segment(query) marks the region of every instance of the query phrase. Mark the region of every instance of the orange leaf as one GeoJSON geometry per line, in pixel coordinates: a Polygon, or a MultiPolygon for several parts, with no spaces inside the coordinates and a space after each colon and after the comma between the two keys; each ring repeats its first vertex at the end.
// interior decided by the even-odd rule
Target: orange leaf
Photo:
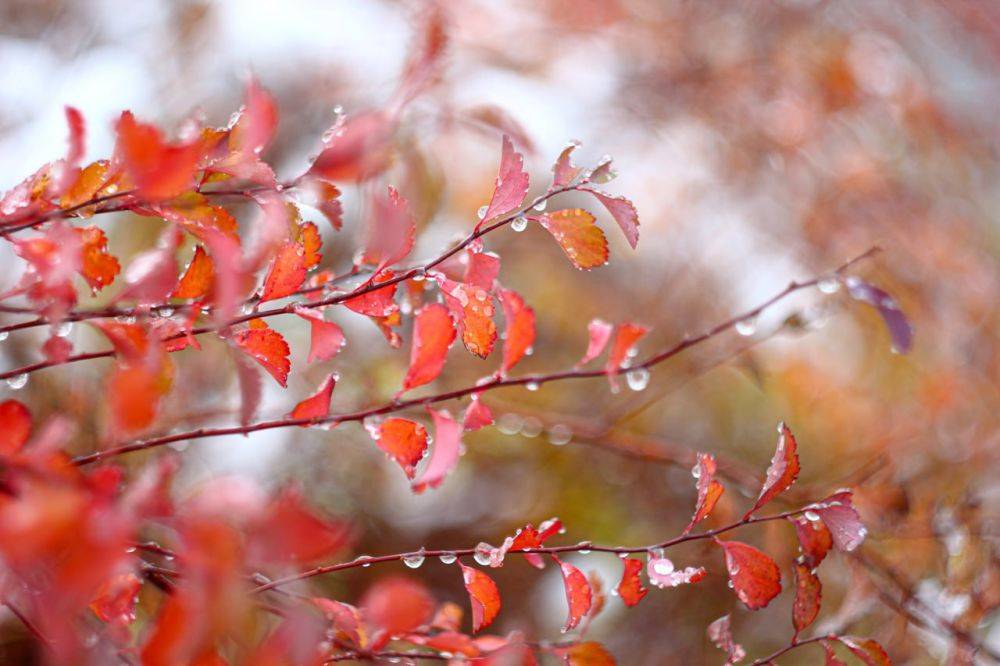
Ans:
{"type": "Polygon", "coordinates": [[[866,666],[891,666],[891,661],[888,655],[879,643],[871,639],[865,639],[849,636],[842,636],[837,639],[844,645],[856,656],[863,661],[866,666]]]}
{"type": "Polygon", "coordinates": [[[756,610],[764,607],[781,592],[781,575],[778,567],[769,556],[755,548],[740,542],[715,540],[724,550],[729,578],[738,597],[749,609],[756,610]]]}
{"type": "Polygon", "coordinates": [[[318,265],[322,258],[320,251],[322,247],[322,239],[316,225],[310,221],[299,225],[297,240],[303,246],[305,266],[308,269],[318,265]]]}
{"type": "Polygon", "coordinates": [[[709,454],[697,453],[697,483],[698,497],[696,505],[696,510],[690,522],[682,533],[687,535],[695,525],[710,514],[724,490],[723,485],[714,479],[717,466],[715,459],[709,454]]]}
{"type": "Polygon", "coordinates": [[[296,292],[304,281],[307,273],[306,260],[306,253],[302,245],[297,242],[287,242],[276,253],[264,282],[260,300],[262,302],[287,296],[296,292]]]}
{"type": "Polygon", "coordinates": [[[782,422],[778,425],[779,437],[776,449],[767,471],[766,478],[758,498],[752,508],[745,514],[744,519],[748,518],[759,508],[792,485],[800,472],[796,440],[786,425],[782,422]]]}
{"type": "Polygon", "coordinates": [[[795,598],[793,604],[793,623],[795,630],[795,636],[812,624],[820,611],[822,592],[821,582],[808,566],[801,563],[795,563],[794,567],[795,577],[795,598]]]}
{"type": "Polygon", "coordinates": [[[105,185],[109,166],[107,160],[98,160],[81,169],[74,181],[60,197],[60,207],[66,209],[78,206],[96,197],[99,191],[105,185]]]}
{"type": "Polygon", "coordinates": [[[131,433],[145,429],[152,423],[156,415],[160,399],[163,393],[160,381],[160,375],[144,366],[118,366],[110,378],[107,390],[109,404],[112,416],[117,427],[124,432],[131,433]]]}
{"type": "Polygon", "coordinates": [[[0,455],[12,455],[18,452],[28,440],[32,429],[32,420],[30,412],[21,402],[11,399],[0,403],[0,455]]]}
{"type": "Polygon", "coordinates": [[[567,666],[615,666],[616,662],[613,656],[600,643],[593,641],[584,641],[568,647],[554,649],[555,654],[559,656],[567,666]]]}
{"type": "Polygon", "coordinates": [[[126,626],[135,620],[139,592],[142,585],[142,580],[132,572],[114,576],[101,584],[89,606],[92,612],[102,621],[119,626],[126,626]]]}
{"type": "Polygon", "coordinates": [[[282,387],[286,387],[288,374],[290,370],[289,347],[287,343],[279,333],[263,325],[263,328],[251,328],[242,330],[236,333],[233,339],[238,346],[261,365],[282,387]]]}
{"type": "Polygon", "coordinates": [[[403,384],[403,391],[432,382],[442,371],[448,351],[456,336],[455,328],[447,308],[441,304],[430,304],[420,309],[416,314],[410,360],[410,366],[403,384]]]}
{"type": "Polygon", "coordinates": [[[390,418],[380,424],[377,430],[377,445],[392,457],[402,468],[408,478],[413,479],[416,464],[421,460],[428,448],[427,433],[423,425],[407,419],[399,418],[390,418]]]}
{"type": "Polygon", "coordinates": [[[200,245],[195,248],[195,252],[192,259],[171,295],[172,298],[187,299],[198,299],[204,297],[212,286],[215,273],[213,261],[200,245]]]}
{"type": "MultiPolygon", "coordinates": [[[[398,311],[398,306],[395,302],[394,298],[398,283],[393,283],[381,288],[377,288],[360,295],[348,299],[343,302],[345,306],[354,311],[372,317],[386,317],[398,311]]],[[[390,270],[386,270],[376,274],[365,284],[365,288],[385,282],[393,278],[395,274],[390,270]]]]}
{"type": "MultiPolygon", "coordinates": [[[[313,395],[298,403],[289,415],[290,418],[297,419],[311,419],[324,417],[329,413],[329,409],[332,393],[336,384],[337,376],[335,373],[330,375],[313,395]]],[[[307,427],[306,424],[301,427],[307,427]]]]}
{"type": "Polygon", "coordinates": [[[647,595],[649,591],[643,584],[640,575],[639,575],[643,568],[643,562],[636,558],[623,558],[624,569],[622,577],[617,588],[620,597],[627,606],[635,606],[647,595]]]}
{"type": "Polygon", "coordinates": [[[602,230],[596,225],[594,215],[582,209],[564,209],[537,218],[556,240],[573,264],[579,269],[583,270],[605,265],[609,255],[607,240],[602,230]]]}
{"type": "Polygon", "coordinates": [[[442,277],[438,279],[448,307],[456,317],[465,347],[472,353],[485,359],[490,353],[497,338],[497,329],[493,320],[494,306],[490,294],[482,288],[452,281],[442,277]]]}
{"type": "Polygon", "coordinates": [[[103,230],[97,227],[88,227],[75,230],[81,235],[82,240],[80,273],[95,292],[112,283],[120,271],[120,265],[117,259],[107,252],[107,238],[103,230]]]}
{"type": "Polygon", "coordinates": [[[503,352],[502,372],[506,373],[529,352],[535,340],[535,314],[532,308],[526,305],[522,297],[513,290],[501,290],[499,294],[506,322],[506,337],[504,341],[503,352]]]}
{"type": "Polygon", "coordinates": [[[489,626],[493,622],[500,610],[501,606],[500,594],[495,582],[487,575],[479,570],[459,562],[465,587],[470,597],[473,619],[473,632],[477,632],[489,626]]]}
{"type": "Polygon", "coordinates": [[[568,617],[563,631],[568,631],[576,627],[591,608],[592,600],[592,589],[585,575],[577,567],[561,561],[557,557],[552,556],[560,567],[563,578],[568,605],[568,617]]]}

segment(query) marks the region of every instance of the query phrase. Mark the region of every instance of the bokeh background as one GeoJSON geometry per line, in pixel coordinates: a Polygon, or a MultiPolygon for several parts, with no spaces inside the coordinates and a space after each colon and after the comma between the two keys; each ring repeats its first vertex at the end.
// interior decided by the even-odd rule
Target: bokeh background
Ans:
{"type": "MultiPolygon", "coordinates": [[[[997,111],[1000,107],[1000,5],[989,0],[887,1],[771,0],[767,1],[559,0],[496,2],[448,1],[450,43],[444,79],[410,108],[396,147],[400,158],[385,178],[414,202],[423,232],[415,256],[427,257],[474,226],[476,209],[490,197],[503,129],[514,132],[539,193],[547,184],[551,162],[568,140],[579,139],[578,164],[611,154],[621,175],[608,189],[634,199],[642,220],[640,248],[633,253],[611,224],[612,263],[589,273],[577,272],[542,230],[493,234],[487,244],[505,258],[500,280],[521,292],[537,312],[539,337],[524,372],[571,366],[586,346],[586,324],[593,316],[653,326],[641,349],[652,351],[758,304],[793,279],[821,274],[876,243],[886,250],[856,271],[893,294],[915,326],[913,352],[895,355],[875,313],[841,293],[806,292],[767,312],[751,336],[727,335],[660,366],[645,389],[614,394],[599,380],[491,394],[499,426],[466,436],[467,454],[441,489],[417,497],[360,426],[198,441],[185,450],[179,495],[218,474],[251,475],[272,488],[294,479],[317,504],[360,525],[363,540],[354,555],[496,543],[520,525],[558,515],[568,527],[566,542],[650,543],[681,531],[693,508],[692,452],[716,452],[730,477],[716,520],[739,517],[773,453],[776,423],[783,418],[798,436],[804,472],[793,494],[811,498],[850,484],[871,532],[859,559],[835,554],[819,569],[826,588],[819,628],[877,637],[899,663],[935,664],[955,655],[941,619],[1000,648],[1000,572],[997,567],[1000,429],[1000,249],[997,111]]],[[[281,176],[301,173],[339,107],[350,113],[383,105],[393,90],[413,32],[416,4],[402,2],[7,0],[0,4],[0,188],[6,189],[65,149],[64,104],[78,106],[89,120],[89,159],[110,153],[113,121],[123,108],[170,128],[196,113],[223,125],[239,104],[248,71],[276,96],[283,117],[269,157],[281,176]]],[[[654,590],[638,608],[626,609],[614,598],[588,631],[627,664],[721,663],[723,656],[703,637],[706,624],[732,610],[736,637],[756,656],[785,644],[791,632],[788,593],[757,614],[743,610],[717,574],[689,589],[654,590]]],[[[232,422],[237,398],[231,364],[220,344],[179,356],[177,384],[158,428],[232,422]]],[[[392,350],[366,319],[346,313],[340,320],[352,342],[335,363],[343,377],[333,400],[338,410],[383,400],[396,390],[407,367],[408,349],[392,350]]],[[[105,417],[98,390],[109,366],[100,361],[36,373],[20,392],[40,414],[62,412],[79,421],[78,450],[97,447],[105,417]]],[[[565,602],[557,569],[537,572],[518,561],[493,572],[505,599],[496,629],[558,639],[565,602]]],[[[294,351],[290,389],[267,394],[262,414],[283,414],[329,371],[305,366],[306,327],[281,321],[294,351]]],[[[345,188],[345,229],[335,236],[324,222],[326,268],[349,267],[359,237],[357,192],[345,188]]],[[[157,225],[124,215],[108,226],[112,252],[125,259],[155,240],[157,225]]],[[[335,597],[354,602],[383,570],[372,567],[315,582],[335,597]]],[[[495,368],[456,348],[437,387],[466,385],[495,368]]],[[[466,603],[455,569],[429,560],[417,573],[441,598],[466,603]]],[[[740,533],[786,564],[796,555],[790,526],[740,533]]],[[[0,351],[4,369],[34,361],[42,338],[13,334],[0,351]]],[[[721,558],[706,545],[672,550],[674,562],[724,572],[721,558]]],[[[621,566],[612,558],[591,553],[568,560],[615,586],[621,566]]],[[[22,264],[4,247],[0,290],[17,281],[22,264]]],[[[100,348],[100,339],[80,325],[69,336],[77,349],[100,348]]],[[[3,615],[2,642],[25,640],[13,619],[3,615]]],[[[803,649],[781,663],[815,663],[816,654],[803,649]]]]}

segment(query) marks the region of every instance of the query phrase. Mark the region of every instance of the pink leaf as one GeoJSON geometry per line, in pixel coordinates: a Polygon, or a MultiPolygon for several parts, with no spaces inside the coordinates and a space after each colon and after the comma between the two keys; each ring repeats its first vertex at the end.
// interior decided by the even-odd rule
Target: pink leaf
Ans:
{"type": "Polygon", "coordinates": [[[481,400],[479,394],[473,394],[472,398],[469,405],[466,409],[463,419],[463,426],[466,431],[475,431],[492,424],[494,421],[491,410],[481,400]]]}
{"type": "Polygon", "coordinates": [[[465,274],[465,282],[476,286],[487,291],[492,291],[500,271],[500,259],[495,253],[479,251],[471,251],[467,253],[468,263],[465,274]]]}
{"type": "Polygon", "coordinates": [[[377,265],[376,273],[395,264],[408,255],[414,246],[415,238],[415,221],[410,213],[407,200],[400,195],[396,189],[390,186],[386,197],[374,197],[372,203],[372,214],[369,222],[368,233],[362,261],[377,265]]]}
{"type": "Polygon", "coordinates": [[[294,310],[295,314],[309,322],[311,330],[311,341],[308,362],[329,360],[335,357],[346,344],[346,339],[342,330],[337,324],[325,320],[322,313],[315,309],[296,306],[294,310]]]}
{"type": "Polygon", "coordinates": [[[522,204],[527,193],[529,185],[529,178],[523,167],[523,156],[515,150],[510,138],[505,134],[502,139],[502,149],[499,173],[496,180],[494,193],[487,209],[476,228],[497,217],[514,211],[522,204]]]}
{"type": "Polygon", "coordinates": [[[687,567],[682,570],[676,570],[671,560],[665,558],[651,558],[647,565],[647,573],[651,583],[662,589],[668,587],[676,587],[683,584],[695,583],[701,580],[707,575],[704,567],[687,567]]]}
{"type": "Polygon", "coordinates": [[[743,647],[738,644],[733,640],[731,628],[730,615],[728,614],[712,622],[707,629],[707,633],[708,637],[716,647],[726,652],[727,656],[727,664],[734,664],[745,658],[746,653],[743,647]]]}
{"type": "Polygon", "coordinates": [[[66,161],[71,166],[76,166],[84,156],[85,150],[85,121],[80,111],[74,107],[66,106],[65,113],[69,130],[69,146],[66,161]]]}
{"type": "Polygon", "coordinates": [[[433,419],[435,432],[433,448],[427,465],[412,485],[413,491],[419,493],[429,488],[435,488],[439,486],[447,475],[457,464],[460,454],[461,443],[462,425],[456,421],[444,410],[438,411],[427,408],[433,419]]]}
{"type": "Polygon", "coordinates": [[[867,532],[852,502],[853,494],[850,490],[842,490],[837,492],[821,501],[807,507],[806,517],[810,518],[810,513],[816,513],[829,530],[833,543],[841,551],[851,551],[858,547],[865,539],[867,532]]]}
{"type": "Polygon", "coordinates": [[[563,150],[552,167],[553,179],[551,190],[562,188],[572,183],[581,172],[581,168],[577,167],[572,164],[572,152],[581,144],[577,141],[572,141],[563,150]]]}
{"type": "Polygon", "coordinates": [[[639,239],[639,220],[637,211],[632,201],[620,196],[613,196],[592,188],[579,188],[594,195],[605,207],[612,216],[624,234],[630,246],[635,250],[639,239]]]}
{"type": "Polygon", "coordinates": [[[581,359],[576,365],[580,367],[599,356],[603,351],[607,345],[614,329],[613,325],[596,317],[588,325],[588,330],[589,338],[587,350],[581,359]]]}

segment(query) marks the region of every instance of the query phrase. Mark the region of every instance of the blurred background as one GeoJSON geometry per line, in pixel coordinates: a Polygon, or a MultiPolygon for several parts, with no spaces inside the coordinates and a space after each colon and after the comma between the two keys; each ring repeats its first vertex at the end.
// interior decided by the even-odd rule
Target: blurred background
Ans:
{"type": "MultiPolygon", "coordinates": [[[[550,164],[569,140],[579,139],[576,163],[591,164],[610,153],[621,176],[607,187],[634,200],[642,222],[639,250],[632,251],[601,210],[613,251],[610,265],[585,274],[574,269],[542,229],[492,234],[486,244],[504,258],[500,281],[522,293],[538,314],[538,341],[522,372],[565,369],[583,353],[590,318],[647,323],[654,330],[640,347],[649,353],[758,304],[793,280],[821,274],[878,243],[885,251],[855,270],[896,297],[915,328],[911,354],[894,354],[877,314],[841,293],[804,292],[765,313],[749,336],[725,335],[658,368],[645,390],[614,393],[598,380],[489,394],[499,426],[466,436],[467,454],[440,490],[417,496],[360,425],[198,441],[185,450],[180,496],[217,474],[251,475],[272,488],[294,479],[327,511],[351,518],[363,531],[357,555],[495,543],[523,524],[559,515],[567,527],[564,543],[648,544],[680,532],[694,507],[693,453],[715,452],[728,476],[716,523],[740,517],[774,450],[776,423],[783,418],[798,436],[803,472],[793,497],[812,500],[849,484],[871,532],[859,558],[833,554],[819,571],[826,588],[818,628],[874,636],[899,663],[931,664],[958,657],[944,622],[1000,648],[1000,570],[997,566],[1000,430],[1000,248],[997,111],[1000,107],[1000,4],[988,0],[888,1],[772,0],[768,1],[558,0],[501,3],[448,1],[450,42],[443,81],[409,107],[396,146],[399,159],[383,180],[398,187],[417,209],[422,233],[414,256],[426,258],[469,230],[492,191],[502,132],[513,133],[532,175],[533,195],[547,188],[550,164]]],[[[339,109],[350,114],[386,104],[413,37],[417,2],[6,0],[0,4],[0,189],[7,189],[65,149],[64,103],[78,107],[89,121],[87,159],[111,153],[114,120],[122,109],[172,129],[194,114],[222,126],[241,103],[243,82],[250,71],[277,97],[281,114],[278,138],[267,156],[282,177],[301,173],[339,109]]],[[[626,664],[722,663],[703,631],[712,620],[731,611],[736,638],[755,657],[788,643],[791,596],[786,593],[761,612],[746,612],[715,574],[695,587],[653,591],[633,610],[612,599],[587,631],[626,664]]],[[[338,317],[351,342],[333,364],[342,374],[333,409],[345,410],[391,397],[407,369],[409,343],[393,351],[369,321],[346,311],[338,317]]],[[[220,343],[180,353],[177,384],[158,426],[232,423],[238,399],[231,364],[220,343]]],[[[558,639],[566,604],[558,571],[512,561],[494,574],[505,601],[495,629],[558,639]]],[[[97,447],[105,416],[97,391],[110,365],[101,361],[38,372],[20,392],[39,415],[60,412],[77,419],[79,451],[97,447]]],[[[306,367],[307,326],[283,319],[276,324],[294,349],[288,392],[269,383],[262,415],[283,414],[317,385],[330,367],[306,367]]],[[[359,238],[357,191],[346,187],[344,230],[335,235],[324,222],[324,268],[348,268],[359,238]]],[[[124,260],[154,242],[158,227],[147,219],[123,216],[107,228],[112,252],[124,260]]],[[[495,369],[498,359],[476,360],[457,345],[436,388],[464,386],[495,369]]],[[[786,567],[797,551],[789,525],[740,532],[786,567]]],[[[354,602],[385,569],[371,568],[315,580],[337,599],[354,602]]],[[[440,598],[467,603],[455,568],[429,561],[416,573],[440,598]]],[[[4,370],[33,362],[43,338],[14,333],[1,349],[4,370]]],[[[671,551],[674,562],[724,573],[723,561],[711,547],[695,544],[671,551]]],[[[616,558],[591,554],[567,558],[614,588],[621,571],[616,558]]],[[[0,252],[0,290],[15,284],[23,266],[6,245],[0,252]]],[[[100,337],[78,325],[69,336],[78,350],[102,348],[100,337]]],[[[21,629],[7,616],[1,639],[19,641],[21,629]]],[[[815,663],[816,653],[791,653],[782,664],[815,663]]],[[[594,204],[569,196],[561,206],[594,204]]]]}

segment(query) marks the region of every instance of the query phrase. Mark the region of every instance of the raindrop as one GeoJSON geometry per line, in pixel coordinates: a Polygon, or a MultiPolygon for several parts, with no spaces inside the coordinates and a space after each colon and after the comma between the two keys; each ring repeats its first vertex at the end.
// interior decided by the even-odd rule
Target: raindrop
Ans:
{"type": "Polygon", "coordinates": [[[477,216],[480,220],[484,219],[486,214],[488,210],[488,206],[486,205],[482,205],[477,211],[477,216]]]}
{"type": "Polygon", "coordinates": [[[547,206],[547,200],[543,199],[533,206],[533,209],[540,212],[545,210],[547,206]]]}
{"type": "Polygon", "coordinates": [[[524,420],[521,431],[521,434],[526,437],[533,438],[538,436],[543,431],[543,425],[539,419],[533,417],[529,417],[524,420]]]}
{"type": "Polygon", "coordinates": [[[670,560],[664,559],[660,559],[655,562],[653,566],[654,572],[660,575],[670,575],[674,570],[674,565],[670,560]]]}
{"type": "Polygon", "coordinates": [[[407,554],[402,557],[403,564],[412,569],[418,568],[425,562],[425,556],[422,549],[416,552],[407,554]]]}
{"type": "Polygon", "coordinates": [[[367,555],[359,555],[354,561],[360,563],[363,568],[367,568],[371,566],[371,557],[367,555]]]}
{"type": "Polygon", "coordinates": [[[54,327],[54,334],[59,337],[65,338],[65,337],[69,336],[72,331],[73,327],[73,322],[69,321],[63,321],[54,327]]]}
{"type": "Polygon", "coordinates": [[[515,435],[519,433],[523,425],[523,421],[517,414],[511,413],[506,413],[502,415],[498,421],[497,426],[501,433],[507,435],[515,435]]]}
{"type": "Polygon", "coordinates": [[[158,314],[162,317],[167,318],[171,317],[174,313],[174,308],[170,307],[166,307],[158,309],[158,314]]]}
{"type": "Polygon", "coordinates": [[[695,479],[699,479],[701,475],[701,468],[700,464],[696,464],[691,470],[691,474],[695,479]]]}
{"type": "Polygon", "coordinates": [[[490,564],[491,554],[494,549],[491,545],[485,542],[481,542],[475,547],[474,557],[475,561],[482,566],[490,564]]]}
{"type": "Polygon", "coordinates": [[[735,328],[738,334],[745,337],[754,335],[757,325],[755,317],[749,317],[739,321],[735,324],[735,328]]]}
{"type": "Polygon", "coordinates": [[[540,386],[538,382],[532,381],[525,384],[525,388],[529,391],[536,391],[538,390],[540,386]]]}
{"type": "Polygon", "coordinates": [[[647,387],[650,378],[650,374],[648,370],[644,368],[637,368],[627,372],[626,377],[627,383],[630,389],[634,391],[642,391],[647,387]]]}
{"type": "Polygon", "coordinates": [[[454,563],[457,559],[457,555],[455,553],[447,552],[439,555],[439,560],[444,564],[450,564],[454,563]]]}
{"type": "Polygon", "coordinates": [[[829,294],[835,293],[839,290],[841,285],[840,280],[836,277],[828,277],[820,280],[817,284],[818,288],[822,293],[829,294]]]}
{"type": "Polygon", "coordinates": [[[549,429],[548,434],[548,440],[552,445],[561,446],[568,444],[572,438],[572,431],[568,426],[560,424],[556,424],[549,429]]]}
{"type": "Polygon", "coordinates": [[[527,228],[528,224],[528,220],[525,216],[521,215],[516,217],[511,223],[511,228],[516,232],[522,232],[527,228]]]}
{"type": "Polygon", "coordinates": [[[21,374],[7,378],[7,384],[10,388],[14,390],[18,390],[24,387],[28,380],[28,373],[21,373],[21,374]]]}
{"type": "Polygon", "coordinates": [[[6,340],[9,336],[9,332],[7,331],[4,331],[0,332],[0,341],[2,341],[6,340]]]}
{"type": "Polygon", "coordinates": [[[806,510],[803,515],[806,519],[812,522],[815,522],[820,520],[819,514],[810,510],[806,510]]]}
{"type": "Polygon", "coordinates": [[[734,587],[734,581],[730,579],[727,583],[727,587],[730,589],[733,589],[734,587]]]}
{"type": "Polygon", "coordinates": [[[253,310],[253,304],[249,303],[244,303],[241,308],[241,312],[245,315],[249,315],[253,310]]]}

